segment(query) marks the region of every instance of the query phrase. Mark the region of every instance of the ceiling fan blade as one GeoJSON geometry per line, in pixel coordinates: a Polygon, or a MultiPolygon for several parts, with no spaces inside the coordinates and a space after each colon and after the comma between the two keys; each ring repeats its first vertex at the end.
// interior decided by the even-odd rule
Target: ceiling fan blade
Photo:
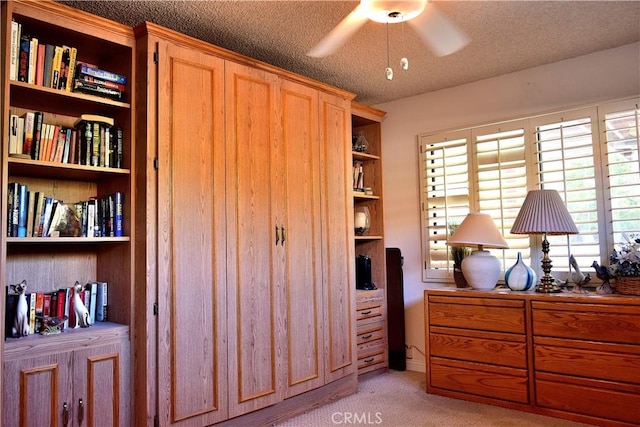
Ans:
{"type": "Polygon", "coordinates": [[[463,48],[469,43],[469,39],[464,32],[435,7],[432,3],[428,3],[423,13],[408,22],[418,33],[423,40],[434,53],[436,56],[445,56],[454,53],[463,48]]]}
{"type": "Polygon", "coordinates": [[[340,48],[368,19],[363,6],[359,5],[314,47],[307,53],[308,56],[318,58],[330,55],[340,48]]]}

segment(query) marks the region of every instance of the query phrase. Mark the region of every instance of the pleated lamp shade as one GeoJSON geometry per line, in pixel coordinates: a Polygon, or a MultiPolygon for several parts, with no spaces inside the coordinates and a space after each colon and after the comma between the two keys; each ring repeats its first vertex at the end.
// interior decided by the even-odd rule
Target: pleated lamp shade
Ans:
{"type": "Polygon", "coordinates": [[[529,191],[517,216],[514,222],[510,232],[514,234],[541,234],[556,235],[576,234],[580,233],[559,194],[556,190],[530,190],[529,191]]]}

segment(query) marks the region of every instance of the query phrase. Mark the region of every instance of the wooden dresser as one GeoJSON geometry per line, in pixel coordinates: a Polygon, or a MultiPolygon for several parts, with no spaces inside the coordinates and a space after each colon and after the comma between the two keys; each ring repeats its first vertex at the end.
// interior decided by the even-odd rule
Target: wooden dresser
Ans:
{"type": "Polygon", "coordinates": [[[425,290],[425,340],[427,349],[426,392],[485,403],[598,425],[640,425],[640,400],[640,298],[620,295],[601,296],[594,294],[540,294],[533,292],[514,292],[506,290],[478,291],[466,289],[425,290]]]}

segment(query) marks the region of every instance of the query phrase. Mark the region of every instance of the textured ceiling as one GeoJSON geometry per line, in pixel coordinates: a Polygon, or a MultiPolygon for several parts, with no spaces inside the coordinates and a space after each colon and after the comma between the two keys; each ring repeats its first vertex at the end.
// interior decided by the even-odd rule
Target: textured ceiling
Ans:
{"type": "Polygon", "coordinates": [[[472,39],[469,45],[457,53],[443,57],[435,57],[416,35],[410,26],[399,24],[389,25],[390,48],[390,62],[395,74],[393,81],[385,80],[385,69],[387,65],[386,25],[368,22],[339,50],[331,56],[319,59],[305,56],[308,51],[358,5],[356,1],[193,1],[136,0],[132,1],[59,1],[65,4],[132,26],[144,21],[149,21],[299,74],[354,92],[358,101],[371,105],[454,86],[627,44],[640,41],[640,1],[438,1],[433,4],[472,39]],[[400,71],[399,61],[401,56],[408,56],[410,65],[407,71],[400,71]]]}

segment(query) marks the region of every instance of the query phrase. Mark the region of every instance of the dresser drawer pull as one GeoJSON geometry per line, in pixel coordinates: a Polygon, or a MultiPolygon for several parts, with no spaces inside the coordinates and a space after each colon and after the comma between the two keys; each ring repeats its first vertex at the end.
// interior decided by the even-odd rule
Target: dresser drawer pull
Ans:
{"type": "Polygon", "coordinates": [[[374,335],[370,333],[366,335],[364,335],[360,338],[364,339],[368,339],[372,337],[374,335]]]}
{"type": "Polygon", "coordinates": [[[364,359],[364,363],[369,363],[373,361],[374,361],[375,357],[370,357],[372,358],[364,359]]]}
{"type": "Polygon", "coordinates": [[[372,310],[367,310],[369,311],[363,311],[359,314],[363,315],[366,315],[371,314],[372,310]]]}

